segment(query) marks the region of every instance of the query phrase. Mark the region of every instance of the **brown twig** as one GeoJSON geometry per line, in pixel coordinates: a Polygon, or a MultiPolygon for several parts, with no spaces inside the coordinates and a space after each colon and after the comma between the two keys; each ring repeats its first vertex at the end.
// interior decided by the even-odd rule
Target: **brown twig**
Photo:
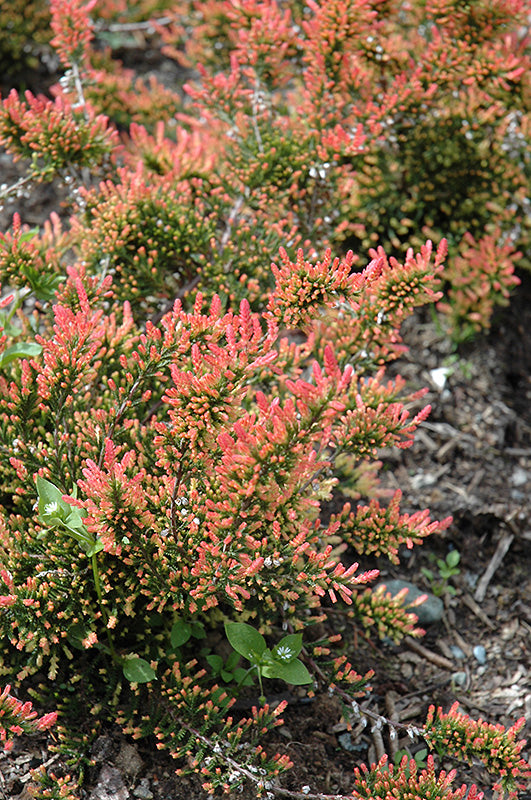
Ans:
{"type": "Polygon", "coordinates": [[[472,596],[466,593],[462,597],[462,601],[489,629],[494,630],[496,626],[493,623],[490,619],[472,597],[472,596]]]}
{"type": "Polygon", "coordinates": [[[484,573],[478,583],[474,596],[474,601],[481,602],[485,597],[488,586],[494,574],[502,562],[511,545],[514,538],[514,533],[506,533],[499,541],[496,550],[489,563],[484,573]]]}
{"type": "MultiPolygon", "coordinates": [[[[396,694],[391,691],[387,691],[385,697],[385,701],[387,713],[390,720],[395,723],[399,721],[398,713],[396,709],[395,700],[396,694]]],[[[396,733],[393,735],[394,730],[392,727],[390,731],[389,748],[391,759],[394,759],[394,757],[398,751],[398,743],[396,733]]]]}
{"type": "Polygon", "coordinates": [[[454,665],[450,660],[431,651],[421,645],[413,639],[407,636],[404,642],[409,649],[437,666],[450,671],[454,671],[454,665]]]}

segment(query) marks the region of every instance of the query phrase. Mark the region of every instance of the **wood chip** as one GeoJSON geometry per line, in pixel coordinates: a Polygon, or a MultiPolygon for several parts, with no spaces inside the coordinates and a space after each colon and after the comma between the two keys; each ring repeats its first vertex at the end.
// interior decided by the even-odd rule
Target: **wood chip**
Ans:
{"type": "Polygon", "coordinates": [[[459,443],[457,438],[453,438],[446,442],[439,450],[436,456],[437,460],[442,463],[447,462],[452,455],[454,450],[456,449],[459,443]]]}
{"type": "Polygon", "coordinates": [[[386,753],[384,744],[382,734],[380,729],[373,726],[371,731],[377,758],[378,762],[386,753]]]}
{"type": "Polygon", "coordinates": [[[416,719],[425,713],[427,704],[426,701],[418,701],[411,703],[399,712],[399,721],[403,722],[410,719],[416,719]]]}
{"type": "Polygon", "coordinates": [[[467,492],[470,496],[479,484],[483,478],[485,474],[485,469],[481,468],[476,471],[476,472],[467,487],[467,492]]]}
{"type": "Polygon", "coordinates": [[[405,642],[406,646],[415,653],[439,667],[453,672],[456,666],[448,659],[429,650],[410,637],[406,637],[405,642]]]}
{"type": "Polygon", "coordinates": [[[444,656],[450,660],[452,660],[454,657],[451,650],[449,645],[443,638],[437,640],[436,644],[441,651],[444,656]]]}
{"type": "Polygon", "coordinates": [[[474,595],[474,599],[478,602],[482,602],[485,597],[488,586],[494,574],[502,562],[511,545],[514,538],[514,534],[508,534],[503,535],[499,542],[495,552],[490,561],[483,575],[479,581],[474,595]]]}
{"type": "Polygon", "coordinates": [[[494,631],[496,627],[491,620],[485,613],[470,594],[466,593],[462,596],[463,603],[490,629],[494,631]]]}
{"type": "Polygon", "coordinates": [[[455,628],[452,632],[452,634],[456,643],[463,651],[468,658],[471,658],[473,655],[473,649],[463,638],[455,628]]]}
{"type": "MultiPolygon", "coordinates": [[[[387,691],[385,697],[386,710],[388,719],[392,722],[398,722],[399,720],[398,714],[395,703],[399,696],[394,691],[387,691]]],[[[389,754],[393,760],[398,750],[398,738],[396,734],[396,729],[389,725],[389,754]]]]}

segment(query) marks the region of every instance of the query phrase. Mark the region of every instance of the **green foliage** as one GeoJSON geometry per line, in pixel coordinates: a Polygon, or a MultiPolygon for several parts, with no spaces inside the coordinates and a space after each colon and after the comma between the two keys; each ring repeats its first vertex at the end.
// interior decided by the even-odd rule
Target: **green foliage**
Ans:
{"type": "Polygon", "coordinates": [[[253,679],[248,670],[238,665],[240,661],[240,655],[237,651],[233,651],[224,662],[222,656],[215,654],[206,655],[206,660],[212,669],[214,676],[221,678],[225,682],[230,682],[234,681],[238,686],[248,686],[253,684],[253,679]]]}
{"type": "Polygon", "coordinates": [[[123,673],[125,678],[132,683],[146,683],[156,679],[156,672],[146,660],[136,656],[125,658],[123,666],[123,673]]]}
{"type": "Polygon", "coordinates": [[[66,529],[68,534],[78,542],[86,553],[87,557],[92,556],[104,548],[101,540],[95,539],[90,535],[83,523],[80,511],[65,501],[62,493],[54,484],[38,475],[36,479],[38,498],[39,521],[44,527],[39,536],[45,537],[49,531],[59,527],[66,529]]]}
{"type": "Polygon", "coordinates": [[[276,644],[272,651],[268,648],[264,637],[251,626],[241,622],[225,622],[225,631],[229,642],[236,652],[248,660],[251,664],[251,668],[257,674],[261,690],[261,701],[265,702],[262,684],[262,677],[280,679],[295,685],[304,685],[312,682],[312,677],[302,662],[297,658],[302,648],[302,634],[293,634],[286,636],[276,644]]]}
{"type": "MultiPolygon", "coordinates": [[[[416,751],[413,757],[415,763],[420,770],[426,767],[427,763],[428,750],[425,747],[416,751]]],[[[407,750],[400,750],[395,753],[394,758],[394,763],[397,767],[403,760],[404,756],[408,758],[411,756],[407,750]]]]}
{"type": "Polygon", "coordinates": [[[421,568],[421,571],[428,581],[432,592],[437,596],[441,596],[445,594],[452,595],[456,595],[456,589],[448,582],[451,577],[461,574],[458,566],[460,559],[460,553],[456,550],[451,550],[444,559],[435,559],[438,572],[439,580],[437,580],[434,571],[425,567],[421,568]]]}
{"type": "Polygon", "coordinates": [[[38,68],[39,63],[39,49],[50,41],[52,34],[49,26],[50,20],[48,4],[45,0],[11,0],[0,5],[0,75],[14,79],[20,79],[26,70],[38,68]]]}

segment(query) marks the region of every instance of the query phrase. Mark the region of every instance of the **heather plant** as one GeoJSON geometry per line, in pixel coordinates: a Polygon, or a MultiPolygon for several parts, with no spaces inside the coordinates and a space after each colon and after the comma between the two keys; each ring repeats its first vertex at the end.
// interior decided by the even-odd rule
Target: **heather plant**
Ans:
{"type": "MultiPolygon", "coordinates": [[[[261,318],[242,302],[239,312],[224,312],[217,297],[207,309],[199,295],[191,312],[185,312],[179,302],[156,325],[138,329],[126,305],[108,308],[110,280],[95,291],[90,279],[73,269],[36,341],[43,350],[38,357],[13,361],[2,379],[2,446],[8,465],[3,478],[5,513],[2,519],[2,626],[13,648],[7,659],[21,677],[45,669],[52,685],[76,669],[71,662],[73,652],[81,650],[87,700],[103,673],[110,689],[105,711],[135,735],[154,733],[160,745],[202,771],[207,789],[231,789],[254,776],[257,789],[275,786],[275,776],[289,766],[286,757],[262,758],[257,736],[277,723],[283,707],[270,712],[267,705],[236,725],[227,714],[235,696],[213,684],[193,644],[192,625],[207,636],[224,619],[230,640],[242,650],[247,644],[233,637],[244,619],[253,622],[253,647],[245,649],[264,677],[283,675],[274,662],[287,638],[278,635],[283,621],[293,627],[298,646],[306,628],[327,613],[319,598],[346,603],[361,625],[376,625],[379,636],[418,635],[413,616],[384,594],[359,591],[376,573],[341,564],[327,540],[341,530],[337,520],[320,522],[320,499],[330,494],[329,468],[335,454],[346,451],[370,458],[382,444],[407,446],[426,409],[411,420],[393,382],[382,383],[382,375],[358,382],[351,366],[341,369],[328,345],[322,368],[314,361],[311,383],[300,376],[308,357],[308,347],[289,345],[289,366],[278,325],[305,325],[339,296],[343,303],[378,282],[390,265],[378,258],[362,273],[349,274],[351,260],[305,264],[301,253],[294,263],[283,255],[283,268],[275,270],[276,288],[261,318]],[[240,760],[243,740],[256,745],[240,760]],[[120,674],[132,688],[120,691],[120,674]],[[260,629],[271,639],[266,648],[260,629]]],[[[398,516],[374,503],[360,515],[373,523],[358,530],[358,546],[370,553],[380,529],[379,551],[394,554],[398,540],[410,543],[449,524],[429,522],[427,515],[398,516]]],[[[303,653],[320,681],[327,680],[351,704],[365,690],[369,676],[360,676],[322,640],[303,653]]],[[[430,248],[410,263],[430,276],[430,248]]],[[[524,767],[515,751],[516,781],[524,767]]],[[[350,540],[354,539],[354,519],[349,518],[350,540]]]]}
{"type": "Polygon", "coordinates": [[[514,790],[515,786],[514,778],[518,771],[522,744],[515,739],[525,723],[523,718],[506,731],[502,726],[496,726],[480,720],[474,722],[458,711],[459,703],[455,703],[446,715],[441,708],[430,707],[426,723],[426,740],[430,746],[437,740],[436,748],[441,752],[456,754],[461,758],[469,761],[473,758],[478,758],[490,772],[499,775],[499,782],[493,787],[502,793],[514,790]]]}
{"type": "MultiPolygon", "coordinates": [[[[3,3],[0,9],[0,75],[26,85],[33,75],[38,71],[45,72],[47,67],[53,69],[53,51],[50,44],[54,32],[51,27],[50,3],[45,0],[11,0],[3,3]]],[[[109,0],[109,2],[95,4],[90,11],[98,29],[100,38],[118,44],[124,40],[124,33],[117,42],[116,35],[109,26],[118,25],[120,30],[132,26],[152,16],[159,18],[164,14],[166,8],[174,4],[169,0],[109,0]]]]}
{"type": "MultiPolygon", "coordinates": [[[[373,673],[359,674],[342,649],[328,612],[337,603],[356,624],[384,639],[422,635],[413,612],[381,589],[370,587],[377,573],[341,556],[349,545],[360,558],[379,553],[397,562],[400,547],[410,548],[449,526],[450,520],[432,521],[428,510],[404,514],[399,491],[386,503],[376,491],[381,447],[408,447],[430,408],[419,405],[423,392],[408,394],[402,378],[387,379],[384,367],[401,352],[400,325],[414,308],[439,301],[447,242],[407,250],[400,260],[375,246],[364,261],[349,251],[335,259],[327,243],[343,244],[356,230],[348,214],[368,145],[378,140],[382,117],[373,104],[366,135],[359,127],[353,98],[361,98],[382,67],[375,47],[362,64],[355,43],[377,29],[394,31],[393,9],[366,3],[311,5],[297,35],[288,12],[271,3],[214,4],[231,21],[226,50],[235,49],[228,72],[214,75],[205,67],[185,100],[175,95],[178,123],[133,124],[122,138],[91,96],[93,6],[70,0],[51,3],[55,45],[69,74],[55,103],[14,95],[3,100],[0,133],[10,153],[31,158],[30,178],[71,176],[74,215],[62,226],[55,215],[41,232],[26,228],[18,216],[0,243],[0,279],[18,295],[6,299],[0,348],[0,494],[0,632],[7,643],[2,668],[23,684],[47,675],[47,685],[36,688],[41,703],[56,707],[65,723],[81,713],[94,718],[94,730],[109,719],[135,737],[150,736],[186,769],[202,774],[205,790],[232,792],[248,781],[258,793],[291,794],[278,783],[290,760],[283,754],[265,755],[261,739],[280,722],[284,706],[268,707],[269,681],[281,679],[338,695],[349,723],[363,715],[374,725],[424,736],[431,749],[444,748],[454,726],[461,745],[451,752],[467,760],[477,754],[513,797],[527,770],[516,737],[522,723],[495,732],[455,711],[429,716],[425,728],[400,726],[359,707],[373,673]],[[329,519],[324,511],[345,460],[352,472],[351,496],[360,502],[329,519]],[[239,694],[253,698],[245,673],[259,677],[262,702],[241,720],[230,710],[239,694]],[[249,665],[225,658],[215,634],[220,629],[249,665]],[[317,622],[326,622],[327,635],[314,639],[317,622]],[[65,147],[56,132],[69,129],[65,147]],[[39,129],[40,108],[49,121],[39,129]]],[[[354,774],[356,796],[464,797],[465,789],[451,790],[452,775],[436,774],[431,760],[423,771],[406,762],[386,771],[381,764],[354,774]]],[[[43,796],[70,796],[76,781],[43,775],[43,796]]],[[[393,60],[397,71],[403,66],[399,39],[393,60]]],[[[65,747],[71,734],[59,732],[65,747]]]]}
{"type": "MultiPolygon", "coordinates": [[[[97,185],[96,165],[109,176],[108,149],[103,129],[108,118],[124,129],[135,120],[128,143],[127,166],[135,174],[139,158],[147,169],[144,179],[149,185],[153,175],[182,178],[183,143],[191,134],[198,157],[198,172],[188,170],[185,179],[200,177],[204,184],[191,190],[212,207],[218,234],[207,247],[194,248],[192,269],[208,277],[201,289],[237,301],[247,297],[258,307],[260,285],[269,290],[261,259],[288,238],[318,252],[330,245],[365,253],[377,244],[402,255],[412,243],[418,249],[426,239],[448,238],[450,254],[444,276],[448,296],[440,306],[456,339],[463,339],[488,325],[494,306],[504,302],[515,283],[514,264],[525,265],[529,238],[529,52],[524,9],[519,1],[492,4],[476,0],[468,14],[437,3],[414,3],[399,13],[390,4],[337,1],[285,7],[273,2],[215,3],[181,2],[164,11],[157,25],[168,52],[200,73],[182,90],[160,86],[152,75],[147,82],[122,69],[109,52],[92,46],[106,31],[97,7],[78,5],[84,25],[66,17],[63,22],[83,29],[80,43],[55,41],[72,77],[55,90],[56,102],[83,113],[88,129],[69,153],[56,148],[56,166],[50,164],[50,150],[65,132],[60,121],[51,143],[46,142],[28,109],[28,146],[22,151],[12,138],[12,120],[6,115],[3,142],[21,157],[31,156],[49,176],[90,163],[92,189],[97,185]],[[230,237],[223,235],[227,209],[217,207],[220,193],[231,211],[230,237]],[[155,136],[160,156],[155,160],[148,136],[155,136]],[[242,258],[251,261],[247,271],[238,268],[242,258]]],[[[103,15],[126,26],[125,10],[116,4],[103,15]]],[[[62,3],[52,4],[52,16],[61,24],[62,3]]],[[[160,295],[160,272],[152,290],[146,295],[160,295]]],[[[168,276],[170,291],[181,271],[168,276]]],[[[15,96],[5,106],[22,104],[15,96]]],[[[97,189],[93,196],[94,206],[100,204],[97,189]]]]}
{"type": "Polygon", "coordinates": [[[31,769],[30,773],[32,781],[27,788],[28,796],[37,800],[78,800],[80,787],[78,781],[70,775],[59,776],[52,772],[48,772],[42,767],[38,769],[31,769]]]}
{"type": "Polygon", "coordinates": [[[195,35],[184,41],[183,24],[165,26],[161,33],[176,56],[201,69],[203,94],[192,93],[203,118],[206,110],[219,122],[230,123],[231,136],[243,134],[233,102],[244,88],[255,111],[246,115],[261,137],[264,117],[272,115],[275,131],[273,159],[268,149],[270,139],[266,134],[263,148],[254,142],[253,159],[262,156],[270,170],[278,154],[291,165],[296,182],[294,207],[299,226],[307,219],[314,231],[338,245],[346,241],[358,251],[380,244],[398,254],[428,238],[447,238],[451,249],[447,276],[451,301],[440,307],[445,313],[451,308],[450,325],[457,339],[488,325],[493,306],[502,301],[514,283],[514,264],[525,265],[529,239],[529,44],[525,6],[520,2],[473,2],[464,14],[459,4],[413,3],[399,10],[387,3],[333,1],[307,4],[306,14],[295,4],[289,10],[273,2],[215,3],[215,19],[227,18],[218,27],[193,21],[197,3],[186,3],[195,35]],[[315,136],[339,126],[344,142],[361,123],[364,136],[362,155],[339,148],[335,155],[324,152],[320,163],[309,164],[298,181],[295,145],[302,138],[293,121],[315,136]],[[291,131],[291,153],[277,139],[279,131],[291,131]],[[468,291],[452,290],[456,276],[464,273],[468,291]],[[492,276],[487,289],[479,263],[489,251],[485,269],[492,276]],[[509,257],[498,258],[508,244],[514,247],[509,257]],[[311,197],[309,216],[304,199],[311,197]]]}

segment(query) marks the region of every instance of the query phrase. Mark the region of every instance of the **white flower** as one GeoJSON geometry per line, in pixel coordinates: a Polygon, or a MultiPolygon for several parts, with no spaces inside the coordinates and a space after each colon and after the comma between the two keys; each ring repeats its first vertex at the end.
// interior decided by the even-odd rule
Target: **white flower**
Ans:
{"type": "Polygon", "coordinates": [[[53,502],[45,505],[44,510],[44,514],[49,515],[53,515],[59,510],[59,506],[57,502],[53,502]]]}
{"type": "Polygon", "coordinates": [[[284,645],[280,645],[276,651],[276,657],[281,660],[288,661],[293,657],[294,653],[290,647],[284,645]]]}

